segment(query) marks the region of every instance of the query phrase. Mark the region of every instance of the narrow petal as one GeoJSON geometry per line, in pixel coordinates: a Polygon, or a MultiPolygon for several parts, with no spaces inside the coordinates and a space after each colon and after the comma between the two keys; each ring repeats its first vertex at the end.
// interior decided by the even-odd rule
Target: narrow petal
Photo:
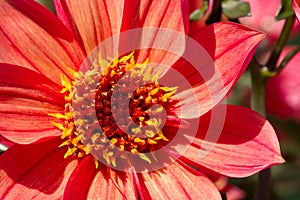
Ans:
{"type": "Polygon", "coordinates": [[[7,64],[0,64],[0,115],[1,119],[0,124],[0,134],[12,141],[18,143],[31,143],[43,137],[59,135],[61,133],[49,122],[54,119],[47,114],[54,113],[62,112],[64,108],[64,101],[63,97],[59,92],[59,87],[53,82],[44,76],[26,68],[7,64]]]}
{"type": "MultiPolygon", "coordinates": [[[[144,47],[139,48],[138,62],[142,62],[147,58],[149,58],[150,63],[159,63],[170,67],[180,56],[172,54],[175,50],[175,53],[182,54],[184,49],[184,37],[188,30],[189,20],[189,2],[186,0],[177,1],[167,0],[158,1],[146,0],[136,1],[138,0],[125,0],[124,12],[123,17],[121,31],[133,30],[135,29],[142,28],[133,38],[129,40],[130,46],[133,43],[143,43],[144,47]],[[146,45],[148,49],[144,49],[146,45]]],[[[127,41],[121,40],[122,43],[127,41]]]]}
{"type": "Polygon", "coordinates": [[[159,196],[159,199],[210,199],[208,200],[217,199],[221,199],[219,192],[215,186],[210,180],[200,173],[192,170],[193,169],[187,169],[183,167],[177,163],[174,163],[160,171],[148,173],[143,173],[138,176],[142,191],[140,195],[142,199],[155,199],[159,196]]]}
{"type": "Polygon", "coordinates": [[[69,179],[64,192],[64,198],[67,199],[87,199],[87,194],[90,187],[92,181],[96,173],[95,163],[94,162],[91,156],[87,156],[89,157],[86,157],[81,161],[73,172],[69,179]]]}
{"type": "Polygon", "coordinates": [[[63,156],[66,150],[65,148],[56,149],[61,141],[60,137],[36,144],[24,145],[15,145],[10,148],[0,156],[0,199],[31,199],[35,198],[40,199],[61,199],[67,181],[76,164],[76,160],[64,159],[63,156]]]}
{"type": "Polygon", "coordinates": [[[137,199],[135,192],[135,188],[133,182],[132,174],[128,174],[124,172],[117,172],[113,170],[108,168],[100,163],[98,169],[96,169],[95,162],[92,156],[88,156],[82,160],[72,174],[68,182],[64,195],[64,199],[127,199],[137,199]]]}
{"type": "Polygon", "coordinates": [[[293,0],[293,1],[292,5],[296,16],[297,16],[298,21],[300,22],[300,1],[298,0],[293,0]]]}
{"type": "Polygon", "coordinates": [[[122,30],[123,31],[136,28],[146,27],[150,27],[165,28],[180,32],[187,32],[189,20],[189,12],[188,5],[190,3],[186,0],[176,1],[167,0],[157,1],[145,0],[137,1],[125,0],[125,4],[123,17],[122,30]]]}
{"type": "Polygon", "coordinates": [[[83,3],[82,1],[78,0],[55,0],[55,6],[59,17],[66,26],[72,29],[78,40],[82,42],[85,50],[87,54],[103,41],[111,36],[120,32],[124,2],[116,0],[106,0],[102,1],[98,0],[91,0],[83,3]]]}
{"type": "Polygon", "coordinates": [[[66,74],[68,77],[73,78],[73,70],[78,69],[84,57],[80,47],[75,40],[75,39],[65,26],[47,9],[35,1],[18,0],[0,1],[0,41],[1,45],[0,50],[0,62],[15,64],[29,68],[41,73],[57,83],[60,83],[60,74],[66,74]]]}
{"type": "MultiPolygon", "coordinates": [[[[128,173],[116,171],[105,166],[101,164],[100,163],[99,168],[99,169],[92,183],[88,193],[88,199],[138,199],[135,189],[134,183],[133,180],[133,175],[132,173],[128,173]]],[[[94,163],[92,163],[93,165],[94,167],[94,163]]]]}
{"type": "MultiPolygon", "coordinates": [[[[280,73],[274,77],[268,80],[266,90],[266,108],[268,113],[282,118],[288,118],[293,119],[299,121],[300,119],[300,96],[299,92],[300,82],[300,71],[299,67],[300,57],[300,53],[297,53],[288,63],[280,73]]],[[[283,50],[280,60],[282,59],[294,48],[288,47],[283,50]]]]}
{"type": "Polygon", "coordinates": [[[179,86],[177,97],[181,104],[178,110],[178,115],[184,118],[195,118],[200,116],[207,112],[224,98],[229,92],[234,84],[245,70],[249,63],[257,46],[264,36],[263,34],[249,28],[237,24],[226,22],[223,22],[214,24],[202,29],[196,34],[191,36],[205,49],[199,52],[195,50],[193,42],[187,48],[185,53],[182,58],[185,58],[180,60],[172,67],[186,78],[190,84],[183,84],[181,79],[172,79],[174,80],[172,84],[179,86]]]}
{"type": "Polygon", "coordinates": [[[217,121],[222,124],[222,120],[218,119],[211,119],[211,112],[200,118],[200,123],[197,135],[189,149],[184,153],[183,158],[184,161],[203,166],[224,175],[232,177],[243,177],[248,176],[273,165],[285,162],[280,153],[280,149],[277,137],[274,130],[267,120],[255,112],[247,108],[235,106],[227,106],[226,115],[223,128],[222,130],[211,125],[211,121],[217,121]],[[217,144],[212,138],[219,135],[217,144]],[[210,131],[211,138],[207,138],[206,135],[210,131]]]}

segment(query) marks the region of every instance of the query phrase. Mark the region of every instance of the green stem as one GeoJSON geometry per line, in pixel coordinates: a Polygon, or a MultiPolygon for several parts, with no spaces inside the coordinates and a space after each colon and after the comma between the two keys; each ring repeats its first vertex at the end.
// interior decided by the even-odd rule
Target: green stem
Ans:
{"type": "Polygon", "coordinates": [[[253,59],[250,64],[251,72],[252,87],[252,91],[251,108],[255,111],[259,113],[263,116],[265,116],[266,115],[265,110],[265,90],[266,78],[263,74],[264,69],[253,59]]]}
{"type": "Polygon", "coordinates": [[[272,52],[270,57],[266,65],[270,71],[275,71],[276,67],[276,64],[282,51],[282,50],[286,43],[288,39],[295,21],[295,17],[294,15],[292,16],[287,18],[284,25],[283,29],[276,43],[275,47],[272,52]]]}
{"type": "MultiPolygon", "coordinates": [[[[265,88],[267,79],[264,72],[266,69],[260,65],[253,59],[251,63],[250,64],[251,69],[252,91],[251,108],[255,111],[259,113],[263,116],[266,116],[265,105],[265,88]]],[[[265,200],[269,199],[270,188],[271,184],[271,169],[269,168],[264,170],[263,170],[259,173],[257,181],[255,196],[255,200],[265,200]]]]}
{"type": "Polygon", "coordinates": [[[258,177],[258,181],[256,187],[256,191],[254,199],[257,200],[266,200],[270,199],[271,180],[271,168],[267,168],[267,169],[260,171],[258,177]]]}
{"type": "MultiPolygon", "coordinates": [[[[280,55],[283,49],[286,44],[289,37],[295,20],[295,16],[291,16],[286,19],[283,29],[277,41],[269,59],[265,67],[263,67],[253,59],[250,64],[251,69],[252,89],[252,93],[251,106],[253,110],[259,113],[263,116],[266,117],[265,104],[265,90],[267,78],[271,76],[276,69],[276,65],[278,61],[280,55]]],[[[258,176],[255,195],[255,200],[267,200],[270,198],[271,180],[271,168],[266,169],[261,171],[258,176]]]]}
{"type": "Polygon", "coordinates": [[[216,22],[220,22],[222,14],[222,6],[221,2],[223,1],[219,0],[214,0],[213,2],[213,6],[212,11],[209,17],[206,22],[208,25],[216,22]]]}
{"type": "Polygon", "coordinates": [[[286,56],[282,61],[278,67],[277,67],[275,71],[276,73],[276,74],[280,72],[288,63],[300,50],[300,46],[294,49],[286,55],[286,56]]]}

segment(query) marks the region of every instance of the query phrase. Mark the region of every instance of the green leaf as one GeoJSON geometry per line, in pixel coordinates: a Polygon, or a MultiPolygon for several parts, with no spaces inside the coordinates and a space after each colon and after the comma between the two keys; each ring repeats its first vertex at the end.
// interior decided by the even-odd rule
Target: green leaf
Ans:
{"type": "Polygon", "coordinates": [[[47,8],[52,12],[55,13],[55,10],[53,0],[35,0],[38,2],[43,5],[47,8]]]}
{"type": "Polygon", "coordinates": [[[230,19],[236,19],[241,17],[250,16],[250,6],[248,2],[244,2],[237,0],[224,0],[226,1],[222,1],[222,9],[224,14],[230,19]]]}
{"type": "Polygon", "coordinates": [[[285,19],[294,15],[294,12],[292,6],[292,0],[281,0],[281,7],[278,13],[277,14],[275,19],[278,20],[280,20],[285,19]]]}
{"type": "Polygon", "coordinates": [[[198,9],[197,9],[190,14],[190,21],[196,21],[202,18],[206,11],[207,11],[208,7],[208,1],[203,1],[202,6],[198,9]]]}

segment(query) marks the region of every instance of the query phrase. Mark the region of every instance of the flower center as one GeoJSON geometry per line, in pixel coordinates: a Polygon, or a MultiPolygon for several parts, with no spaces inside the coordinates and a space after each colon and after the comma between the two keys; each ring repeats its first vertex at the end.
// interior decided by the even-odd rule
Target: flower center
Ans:
{"type": "Polygon", "coordinates": [[[109,164],[117,165],[118,156],[113,149],[117,148],[121,151],[127,151],[133,154],[138,154],[141,159],[149,163],[153,160],[143,153],[154,152],[170,140],[166,137],[161,129],[164,124],[164,120],[167,114],[164,109],[171,106],[173,102],[172,97],[178,88],[172,88],[163,86],[158,83],[158,79],[161,72],[148,65],[148,60],[140,64],[135,63],[134,52],[120,58],[115,58],[111,63],[94,62],[90,70],[84,73],[80,72],[77,75],[77,83],[68,81],[66,77],[62,76],[62,83],[64,87],[61,92],[65,94],[66,105],[64,114],[49,114],[58,119],[62,119],[64,123],[51,122],[57,127],[62,130],[62,138],[66,140],[59,146],[68,145],[68,150],[65,156],[76,155],[80,157],[84,156],[90,153],[100,155],[109,164]],[[91,83],[94,79],[99,81],[96,88],[91,83]],[[96,119],[92,117],[90,117],[96,114],[96,119]],[[101,71],[101,75],[99,79],[99,71],[101,71]],[[70,105],[73,99],[73,107],[70,105]],[[80,114],[76,113],[80,110],[80,114]]]}

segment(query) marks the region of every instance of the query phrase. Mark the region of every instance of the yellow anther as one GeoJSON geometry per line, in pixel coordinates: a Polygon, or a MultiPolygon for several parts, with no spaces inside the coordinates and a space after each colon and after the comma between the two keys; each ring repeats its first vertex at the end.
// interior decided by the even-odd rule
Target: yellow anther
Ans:
{"type": "Polygon", "coordinates": [[[72,144],[75,146],[77,146],[79,142],[80,140],[81,142],[82,136],[83,135],[80,135],[72,139],[72,144]]]}
{"type": "Polygon", "coordinates": [[[68,120],[72,119],[73,116],[71,112],[65,114],[57,113],[52,113],[48,114],[49,116],[59,119],[63,119],[68,120]]]}
{"type": "Polygon", "coordinates": [[[110,76],[113,77],[116,73],[114,70],[111,70],[110,76]]]}
{"type": "Polygon", "coordinates": [[[111,68],[115,68],[113,67],[117,66],[118,62],[119,64],[119,60],[118,53],[117,55],[113,60],[112,65],[110,65],[111,68]]]}
{"type": "Polygon", "coordinates": [[[145,118],[146,117],[140,117],[138,118],[140,122],[143,122],[145,118]]]}
{"type": "Polygon", "coordinates": [[[157,133],[159,137],[163,139],[165,141],[170,141],[164,136],[162,131],[158,131],[158,133],[157,133]]]}
{"type": "Polygon", "coordinates": [[[73,128],[67,128],[62,132],[61,139],[65,139],[66,137],[71,135],[73,131],[73,128]]]}
{"type": "Polygon", "coordinates": [[[60,147],[65,146],[71,144],[71,141],[69,140],[67,140],[65,141],[58,146],[60,147]]]}
{"type": "Polygon", "coordinates": [[[134,64],[128,63],[126,65],[125,71],[129,72],[128,71],[131,71],[131,76],[135,75],[133,73],[134,73],[132,69],[136,66],[134,64]],[[131,70],[132,70],[132,71],[131,70]]]}
{"type": "Polygon", "coordinates": [[[111,157],[110,160],[111,158],[111,162],[114,167],[118,166],[117,165],[116,162],[116,157],[111,157]]]}
{"type": "Polygon", "coordinates": [[[135,154],[139,152],[138,151],[137,149],[131,149],[131,153],[135,154]]]}
{"type": "Polygon", "coordinates": [[[73,148],[68,148],[68,149],[64,156],[65,159],[70,156],[74,154],[76,152],[77,148],[75,147],[73,148]]]}
{"type": "Polygon", "coordinates": [[[150,164],[151,164],[151,160],[144,154],[142,153],[140,153],[138,154],[140,158],[144,160],[150,164]]]}
{"type": "Polygon", "coordinates": [[[161,106],[162,107],[159,107],[153,111],[153,114],[160,113],[165,109],[161,106]]]}
{"type": "Polygon", "coordinates": [[[168,98],[174,94],[176,92],[171,92],[164,94],[161,98],[160,96],[160,100],[164,102],[167,102],[168,98]]]}
{"type": "Polygon", "coordinates": [[[109,141],[113,144],[115,144],[119,141],[118,140],[117,138],[113,138],[109,141]]]}
{"type": "Polygon", "coordinates": [[[145,100],[146,103],[148,104],[152,102],[152,97],[150,96],[148,96],[145,100]]]}
{"type": "Polygon", "coordinates": [[[98,169],[99,165],[98,161],[94,156],[93,159],[95,164],[95,168],[98,169]]]}
{"type": "Polygon", "coordinates": [[[153,121],[149,120],[143,122],[145,123],[145,124],[149,126],[152,125],[153,125],[153,121]]]}
{"type": "Polygon", "coordinates": [[[129,55],[125,56],[124,56],[118,61],[121,63],[123,63],[127,61],[132,58],[133,58],[133,54],[136,52],[132,51],[129,55]]]}
{"type": "Polygon", "coordinates": [[[141,133],[141,128],[139,127],[135,127],[137,128],[132,128],[131,130],[134,134],[138,134],[141,133]]]}
{"type": "Polygon", "coordinates": [[[156,141],[149,138],[148,137],[147,142],[148,144],[153,145],[158,143],[156,141]]]}
{"type": "Polygon", "coordinates": [[[160,89],[166,92],[173,92],[173,94],[177,91],[178,87],[160,87],[160,89]]]}
{"type": "Polygon", "coordinates": [[[95,133],[97,134],[94,134],[91,138],[92,141],[95,142],[96,142],[97,139],[100,138],[100,133],[95,133]]]}
{"type": "Polygon", "coordinates": [[[140,143],[138,144],[144,145],[145,143],[145,141],[144,140],[137,137],[137,138],[134,139],[135,144],[136,143],[140,143]]]}
{"type": "Polygon", "coordinates": [[[146,130],[145,132],[147,137],[151,138],[155,136],[155,133],[151,130],[146,130]]]}
{"type": "Polygon", "coordinates": [[[115,154],[112,152],[103,152],[103,157],[106,161],[109,165],[111,162],[111,157],[115,154]]]}
{"type": "Polygon", "coordinates": [[[159,90],[159,88],[156,88],[152,90],[148,93],[153,96],[153,95],[157,94],[157,93],[159,90]]]}
{"type": "MultiPolygon", "coordinates": [[[[53,125],[54,125],[54,126],[62,131],[66,130],[65,129],[65,126],[64,128],[63,124],[52,121],[49,122],[53,125]]],[[[51,115],[50,114],[50,116],[51,116],[51,115]]]]}

